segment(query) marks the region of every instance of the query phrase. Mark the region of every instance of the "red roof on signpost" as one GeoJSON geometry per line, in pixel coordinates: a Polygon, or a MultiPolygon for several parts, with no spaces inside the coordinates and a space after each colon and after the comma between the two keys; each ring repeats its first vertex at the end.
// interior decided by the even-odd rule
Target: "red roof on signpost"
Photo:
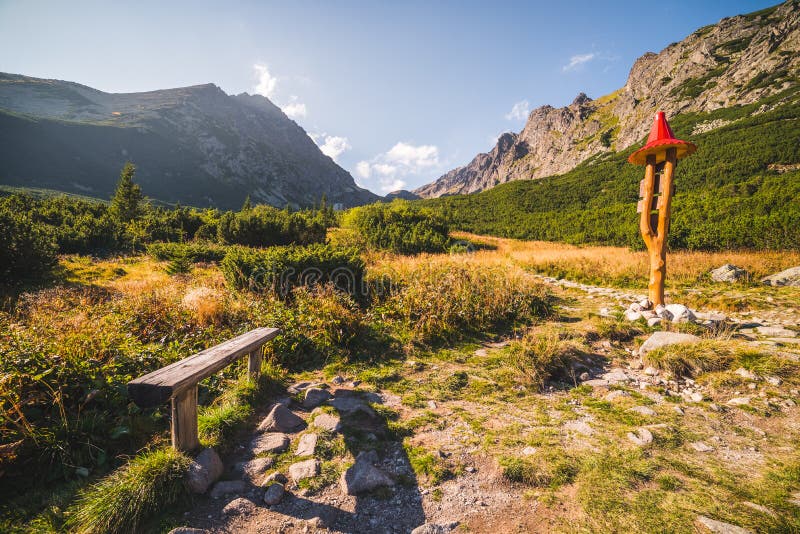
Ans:
{"type": "Polygon", "coordinates": [[[651,131],[644,147],[636,151],[629,156],[628,161],[633,164],[642,165],[646,164],[646,157],[652,154],[656,155],[656,163],[660,163],[666,159],[666,148],[677,148],[677,159],[681,159],[695,152],[697,147],[693,143],[677,139],[671,129],[666,119],[664,111],[657,111],[651,131]]]}

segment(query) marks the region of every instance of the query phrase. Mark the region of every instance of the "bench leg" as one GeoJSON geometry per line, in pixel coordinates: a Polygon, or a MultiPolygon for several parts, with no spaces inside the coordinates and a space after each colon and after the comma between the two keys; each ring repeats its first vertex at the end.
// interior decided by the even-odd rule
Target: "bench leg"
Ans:
{"type": "Polygon", "coordinates": [[[262,352],[261,348],[260,348],[248,354],[248,371],[249,375],[253,380],[257,381],[260,375],[261,369],[262,356],[262,352]]]}
{"type": "Polygon", "coordinates": [[[189,452],[199,448],[198,427],[197,400],[197,385],[188,389],[175,397],[171,401],[171,435],[173,448],[182,451],[189,452]]]}

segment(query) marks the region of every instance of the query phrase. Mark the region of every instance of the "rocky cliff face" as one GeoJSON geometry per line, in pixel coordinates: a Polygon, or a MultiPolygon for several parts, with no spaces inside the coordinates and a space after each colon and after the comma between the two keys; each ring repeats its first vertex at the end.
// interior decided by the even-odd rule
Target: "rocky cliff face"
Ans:
{"type": "Polygon", "coordinates": [[[230,96],[213,84],[141,93],[110,94],[70,82],[40,79],[0,73],[0,183],[50,188],[101,197],[110,196],[124,161],[132,161],[138,166],[137,177],[147,195],[163,201],[224,208],[239,208],[245,198],[282,207],[288,204],[306,206],[318,202],[324,193],[331,202],[350,206],[375,201],[379,197],[357,186],[350,174],[322,153],[305,131],[266,98],[245,94],[230,96]]]}
{"type": "MultiPolygon", "coordinates": [[[[429,197],[477,192],[511,180],[534,179],[566,172],[590,157],[611,150],[620,151],[642,140],[651,126],[652,117],[657,110],[664,110],[669,117],[688,112],[702,112],[754,102],[798,83],[798,65],[800,61],[800,2],[793,0],[775,7],[750,14],[723,19],[719,23],[699,29],[679,43],[673,43],[658,54],[646,53],[634,63],[625,86],[613,93],[594,100],[581,93],[569,106],[558,108],[544,106],[532,111],[524,128],[519,134],[502,134],[492,152],[477,155],[468,165],[450,171],[434,182],[414,191],[418,196],[429,197]]],[[[702,132],[725,124],[718,122],[699,125],[702,132]]]]}

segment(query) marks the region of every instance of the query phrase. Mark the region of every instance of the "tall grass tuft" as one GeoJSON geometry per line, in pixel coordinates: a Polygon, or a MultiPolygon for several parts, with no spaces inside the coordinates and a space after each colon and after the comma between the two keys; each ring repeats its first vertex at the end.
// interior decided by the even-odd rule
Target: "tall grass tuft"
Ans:
{"type": "Polygon", "coordinates": [[[191,460],[186,456],[170,448],[144,453],[83,491],[69,512],[66,527],[77,534],[100,534],[124,532],[141,532],[143,521],[153,514],[179,502],[186,497],[187,493],[184,486],[184,476],[191,460]]]}
{"type": "Polygon", "coordinates": [[[528,331],[521,339],[510,344],[507,354],[507,363],[526,384],[537,389],[542,389],[547,382],[557,376],[566,377],[571,368],[571,364],[579,354],[579,348],[574,340],[562,339],[558,332],[551,331],[539,332],[528,331]]]}

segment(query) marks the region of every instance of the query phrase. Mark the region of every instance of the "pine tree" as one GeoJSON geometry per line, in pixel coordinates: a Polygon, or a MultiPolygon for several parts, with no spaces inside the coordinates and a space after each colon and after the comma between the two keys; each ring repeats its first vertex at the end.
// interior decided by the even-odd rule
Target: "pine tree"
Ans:
{"type": "Polygon", "coordinates": [[[245,212],[243,211],[248,211],[252,209],[252,205],[251,200],[249,195],[247,195],[247,196],[242,207],[240,211],[245,212]]]}
{"type": "Polygon", "coordinates": [[[127,162],[123,168],[121,174],[115,193],[111,201],[111,213],[119,222],[129,222],[139,217],[142,212],[142,205],[144,197],[138,184],[133,183],[133,179],[136,168],[131,162],[127,162]]]}

